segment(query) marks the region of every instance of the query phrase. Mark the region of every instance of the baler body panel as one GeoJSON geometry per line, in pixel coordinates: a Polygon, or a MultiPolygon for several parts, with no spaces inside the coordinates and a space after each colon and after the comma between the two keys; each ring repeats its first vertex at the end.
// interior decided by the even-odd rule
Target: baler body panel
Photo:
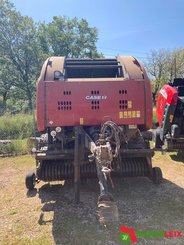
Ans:
{"type": "Polygon", "coordinates": [[[46,127],[65,126],[73,126],[82,125],[86,126],[93,125],[100,125],[107,120],[111,120],[119,125],[128,125],[130,124],[143,125],[146,119],[144,103],[144,81],[135,81],[112,81],[92,82],[88,81],[84,82],[46,82],[46,127]]]}
{"type": "Polygon", "coordinates": [[[93,59],[82,60],[69,59],[61,57],[52,57],[46,60],[42,68],[37,87],[37,126],[39,131],[45,132],[48,127],[63,126],[76,126],[80,125],[89,126],[100,125],[109,119],[120,125],[139,125],[143,131],[152,127],[152,112],[151,85],[143,66],[133,57],[118,56],[117,60],[93,59]],[[60,80],[55,79],[54,74],[58,71],[64,76],[60,80]]]}

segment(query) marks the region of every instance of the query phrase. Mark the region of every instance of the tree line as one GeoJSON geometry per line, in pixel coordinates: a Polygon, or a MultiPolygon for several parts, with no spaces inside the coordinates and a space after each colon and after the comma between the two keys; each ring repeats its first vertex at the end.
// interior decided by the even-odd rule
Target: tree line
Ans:
{"type": "MultiPolygon", "coordinates": [[[[0,115],[2,115],[8,110],[23,110],[32,111],[34,107],[36,83],[38,77],[43,63],[47,57],[52,56],[81,57],[79,58],[91,57],[98,58],[104,55],[98,52],[96,45],[98,38],[98,32],[96,27],[90,27],[87,20],[75,18],[70,19],[65,16],[54,16],[50,23],[41,22],[36,24],[31,17],[22,15],[9,0],[1,0],[0,3],[0,115]]],[[[151,77],[152,82],[153,94],[155,97],[162,85],[170,81],[175,77],[184,77],[184,49],[180,48],[173,51],[164,49],[158,50],[152,50],[148,55],[145,65],[147,70],[151,77]]]]}
{"type": "Polygon", "coordinates": [[[152,85],[153,97],[155,101],[158,92],[163,85],[171,81],[175,78],[184,78],[184,48],[179,48],[171,51],[166,49],[154,50],[151,51],[147,58],[147,62],[145,64],[147,70],[151,77],[152,83],[152,85]]]}
{"type": "Polygon", "coordinates": [[[98,39],[97,27],[90,27],[87,21],[88,20],[75,18],[70,19],[64,16],[54,16],[51,22],[46,24],[45,22],[35,23],[31,17],[21,15],[10,1],[6,0],[1,0],[0,3],[0,100],[0,116],[7,110],[7,103],[10,103],[9,107],[15,109],[26,109],[31,111],[34,107],[36,83],[42,65],[45,59],[50,56],[84,57],[89,57],[92,52],[93,57],[99,57],[102,55],[97,52],[96,43],[98,39]]]}

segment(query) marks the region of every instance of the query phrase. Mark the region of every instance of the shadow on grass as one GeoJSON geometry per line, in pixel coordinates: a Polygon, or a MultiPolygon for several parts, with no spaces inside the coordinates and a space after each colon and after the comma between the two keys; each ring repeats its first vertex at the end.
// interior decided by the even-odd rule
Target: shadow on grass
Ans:
{"type": "Polygon", "coordinates": [[[184,150],[177,150],[179,151],[175,153],[177,154],[174,154],[170,155],[171,159],[178,162],[183,162],[184,164],[184,150]]]}
{"type": "Polygon", "coordinates": [[[31,197],[35,197],[37,194],[37,189],[35,188],[32,190],[28,190],[26,194],[28,198],[31,197]]]}
{"type": "MultiPolygon", "coordinates": [[[[38,223],[41,225],[45,225],[48,223],[52,223],[52,232],[55,244],[60,245],[70,244],[77,245],[110,245],[123,244],[120,241],[120,234],[119,230],[121,225],[127,226],[136,230],[164,230],[168,231],[173,230],[184,230],[184,189],[167,180],[163,180],[163,183],[159,186],[152,185],[152,182],[144,178],[129,178],[121,180],[114,180],[115,188],[113,195],[114,195],[119,211],[119,216],[120,220],[115,224],[110,224],[105,228],[99,225],[95,215],[97,204],[97,200],[99,191],[98,187],[98,183],[92,180],[81,188],[81,201],[79,205],[75,205],[73,201],[74,195],[73,185],[69,184],[65,186],[57,185],[52,186],[44,185],[38,190],[39,197],[43,205],[38,223]],[[48,213],[53,213],[52,218],[46,218],[48,213]]],[[[142,239],[136,244],[172,244],[183,245],[184,241],[183,238],[178,238],[168,239],[164,238],[156,239],[142,239]],[[175,239],[175,243],[173,243],[173,239],[175,239]]]]}

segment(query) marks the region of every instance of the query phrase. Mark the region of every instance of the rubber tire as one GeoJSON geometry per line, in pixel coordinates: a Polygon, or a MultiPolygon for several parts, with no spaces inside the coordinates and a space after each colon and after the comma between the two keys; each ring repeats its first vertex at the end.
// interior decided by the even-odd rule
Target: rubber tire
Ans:
{"type": "Polygon", "coordinates": [[[27,189],[29,190],[33,190],[35,186],[36,182],[36,177],[34,172],[31,172],[27,174],[25,180],[25,184],[27,189]]]}
{"type": "Polygon", "coordinates": [[[155,167],[151,170],[153,171],[152,178],[153,183],[158,185],[159,184],[162,182],[163,177],[162,176],[162,172],[160,168],[159,167],[155,167]]]}

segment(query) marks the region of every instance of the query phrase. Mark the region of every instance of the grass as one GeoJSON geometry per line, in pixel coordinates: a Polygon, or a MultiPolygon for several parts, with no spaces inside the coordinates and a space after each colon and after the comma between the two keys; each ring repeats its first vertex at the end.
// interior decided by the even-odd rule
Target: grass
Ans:
{"type": "Polygon", "coordinates": [[[11,155],[22,153],[20,154],[28,153],[31,149],[32,145],[30,145],[27,139],[32,135],[34,130],[33,115],[27,114],[18,114],[13,116],[7,115],[3,115],[5,116],[0,117],[0,140],[11,140],[11,142],[9,143],[4,144],[0,144],[0,155],[7,154],[13,154],[11,155]]]}
{"type": "Polygon", "coordinates": [[[7,155],[11,154],[12,155],[21,154],[19,153],[24,154],[30,152],[31,149],[28,143],[28,140],[26,139],[21,139],[17,140],[11,140],[11,142],[9,143],[4,144],[0,144],[0,155],[4,155],[9,154],[7,155]]]}
{"type": "Polygon", "coordinates": [[[0,138],[1,140],[8,139],[24,139],[30,137],[32,134],[34,129],[33,119],[33,115],[27,114],[18,114],[16,115],[11,115],[13,116],[7,115],[3,115],[5,116],[0,117],[0,138]]]}
{"type": "Polygon", "coordinates": [[[18,238],[17,236],[13,237],[7,237],[6,241],[3,242],[2,245],[30,245],[51,245],[51,241],[46,238],[44,234],[44,237],[43,235],[35,239],[29,238],[18,238]]]}

